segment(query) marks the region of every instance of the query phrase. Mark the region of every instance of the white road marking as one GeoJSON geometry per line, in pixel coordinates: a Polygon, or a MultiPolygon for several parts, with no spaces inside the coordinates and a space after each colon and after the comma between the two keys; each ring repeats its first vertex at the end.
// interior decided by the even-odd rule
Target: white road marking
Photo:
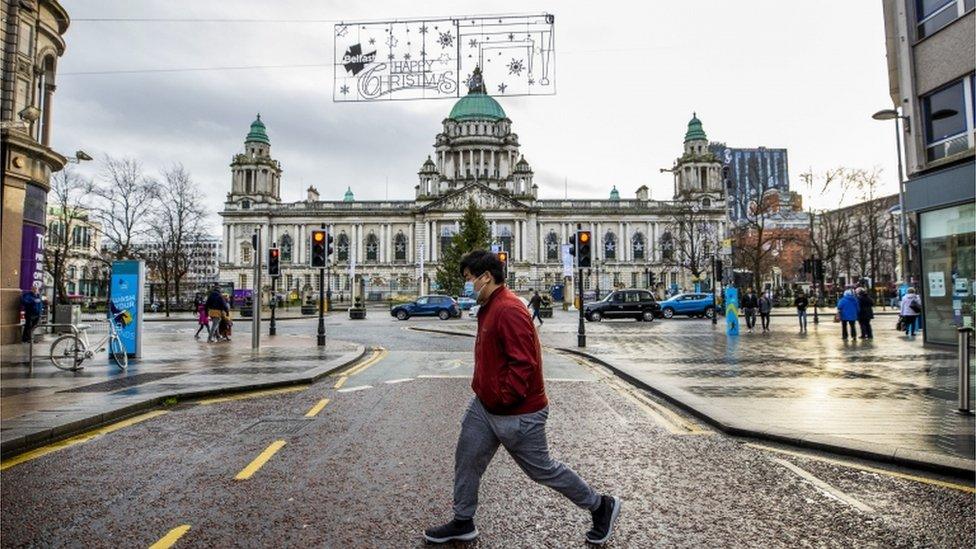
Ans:
{"type": "Polygon", "coordinates": [[[472,376],[464,375],[456,375],[434,374],[426,374],[424,375],[418,375],[417,378],[434,379],[470,379],[472,376]]]}
{"type": "Polygon", "coordinates": [[[812,484],[819,490],[830,498],[838,500],[866,513],[875,513],[874,509],[821,480],[799,467],[788,461],[778,458],[769,458],[773,461],[781,465],[812,484]]]}
{"type": "Polygon", "coordinates": [[[345,393],[354,392],[369,389],[373,387],[369,385],[365,385],[363,386],[359,386],[340,389],[336,392],[341,393],[345,393]]]}
{"type": "Polygon", "coordinates": [[[397,379],[385,381],[384,383],[389,384],[395,384],[404,382],[413,381],[413,378],[403,378],[401,379],[397,379]]]}

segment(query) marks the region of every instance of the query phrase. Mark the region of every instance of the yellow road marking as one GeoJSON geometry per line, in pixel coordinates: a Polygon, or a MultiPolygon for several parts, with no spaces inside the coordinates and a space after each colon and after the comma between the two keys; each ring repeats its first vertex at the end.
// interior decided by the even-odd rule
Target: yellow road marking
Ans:
{"type": "Polygon", "coordinates": [[[375,349],[372,356],[363,363],[353,368],[345,374],[349,376],[353,376],[358,374],[382,360],[389,352],[384,348],[375,349]]]}
{"type": "Polygon", "coordinates": [[[308,389],[308,385],[281,388],[262,390],[242,393],[233,395],[209,398],[197,402],[202,405],[209,405],[219,403],[257,398],[266,396],[304,391],[308,389]]]}
{"type": "Polygon", "coordinates": [[[181,537],[190,529],[190,525],[187,524],[176,527],[169,532],[162,538],[149,547],[149,549],[167,549],[173,546],[176,542],[181,537]]]}
{"type": "Polygon", "coordinates": [[[712,431],[700,429],[681,420],[680,416],[673,415],[679,419],[676,421],[662,413],[662,409],[673,414],[670,410],[660,406],[646,398],[614,383],[609,384],[620,394],[635,404],[670,433],[676,435],[702,435],[707,436],[715,434],[712,431]]]}
{"type": "Polygon", "coordinates": [[[323,398],[306,413],[304,417],[314,417],[331,401],[327,398],[323,398]]]}
{"type": "Polygon", "coordinates": [[[346,376],[341,376],[338,380],[334,385],[334,389],[338,389],[342,387],[347,380],[349,378],[346,376]]]}
{"type": "Polygon", "coordinates": [[[842,491],[818,478],[807,471],[786,460],[778,458],[772,458],[773,461],[786,468],[801,478],[810,483],[826,495],[834,499],[839,500],[865,513],[874,513],[874,509],[842,491]]]}
{"type": "Polygon", "coordinates": [[[78,444],[83,443],[98,437],[121,429],[168,413],[166,410],[159,410],[143,414],[80,434],[24,453],[4,461],[0,462],[0,472],[16,465],[35,459],[59,450],[78,444]]]}
{"type": "Polygon", "coordinates": [[[235,480],[247,480],[252,476],[281,448],[287,443],[283,440],[279,440],[274,442],[260,454],[249,464],[235,476],[235,480]]]}
{"type": "Polygon", "coordinates": [[[814,460],[839,466],[846,467],[887,476],[956,490],[968,493],[976,493],[976,487],[919,476],[902,473],[829,458],[781,449],[753,443],[745,443],[745,445],[754,448],[796,457],[814,460]]]}

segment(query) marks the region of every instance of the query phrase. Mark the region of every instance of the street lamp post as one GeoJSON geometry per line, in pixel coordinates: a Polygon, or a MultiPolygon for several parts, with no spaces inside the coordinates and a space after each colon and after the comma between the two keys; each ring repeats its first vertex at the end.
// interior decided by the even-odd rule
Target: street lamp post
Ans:
{"type": "Polygon", "coordinates": [[[898,120],[902,119],[909,123],[909,117],[901,115],[894,109],[885,109],[875,113],[872,118],[876,120],[894,120],[895,124],[898,171],[897,171],[900,218],[900,246],[901,244],[900,265],[903,281],[908,281],[907,262],[910,247],[908,244],[905,209],[902,155],[901,142],[901,135],[898,120]]]}

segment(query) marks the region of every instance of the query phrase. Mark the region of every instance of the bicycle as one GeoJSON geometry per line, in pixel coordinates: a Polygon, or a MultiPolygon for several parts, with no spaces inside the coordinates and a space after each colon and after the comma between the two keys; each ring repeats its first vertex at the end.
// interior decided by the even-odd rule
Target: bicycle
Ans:
{"type": "Polygon", "coordinates": [[[75,334],[64,335],[54,340],[50,348],[50,358],[53,364],[61,370],[74,371],[82,369],[85,361],[93,357],[95,353],[105,350],[108,342],[109,354],[122,371],[126,371],[128,360],[127,352],[118,332],[118,325],[125,312],[121,312],[108,321],[109,327],[108,333],[94,346],[90,345],[86,332],[81,332],[81,335],[75,334]]]}

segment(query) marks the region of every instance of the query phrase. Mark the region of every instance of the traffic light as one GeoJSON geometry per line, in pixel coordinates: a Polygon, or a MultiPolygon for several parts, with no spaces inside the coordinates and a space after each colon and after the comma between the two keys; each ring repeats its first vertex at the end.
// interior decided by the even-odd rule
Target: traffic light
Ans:
{"type": "Polygon", "coordinates": [[[649,286],[653,288],[656,284],[656,275],[654,272],[650,272],[649,275],[649,286]]]}
{"type": "Polygon", "coordinates": [[[508,264],[509,256],[507,251],[501,250],[496,253],[496,255],[503,265],[504,279],[507,280],[508,278],[508,264]]]}
{"type": "Polygon", "coordinates": [[[326,238],[326,251],[327,257],[331,257],[334,251],[333,246],[334,239],[332,235],[327,233],[326,238]]]}
{"type": "Polygon", "coordinates": [[[576,235],[577,257],[578,267],[582,268],[591,267],[591,244],[592,236],[590,231],[577,231],[576,235]]]}
{"type": "Polygon", "coordinates": [[[814,280],[823,282],[824,278],[824,273],[823,260],[819,258],[814,260],[814,280]]]}
{"type": "Polygon", "coordinates": [[[571,256],[576,257],[577,239],[575,232],[569,238],[569,245],[570,247],[569,252],[571,256]]]}
{"type": "Polygon", "coordinates": [[[716,259],[714,263],[714,268],[713,279],[717,281],[722,280],[723,268],[723,264],[722,260],[716,259]]]}
{"type": "Polygon", "coordinates": [[[268,251],[268,273],[270,277],[275,277],[280,276],[280,249],[277,247],[271,247],[268,251]]]}
{"type": "Polygon", "coordinates": [[[315,267],[322,268],[326,267],[327,261],[326,249],[327,233],[325,230],[312,230],[310,235],[311,245],[311,267],[315,267]]]}

